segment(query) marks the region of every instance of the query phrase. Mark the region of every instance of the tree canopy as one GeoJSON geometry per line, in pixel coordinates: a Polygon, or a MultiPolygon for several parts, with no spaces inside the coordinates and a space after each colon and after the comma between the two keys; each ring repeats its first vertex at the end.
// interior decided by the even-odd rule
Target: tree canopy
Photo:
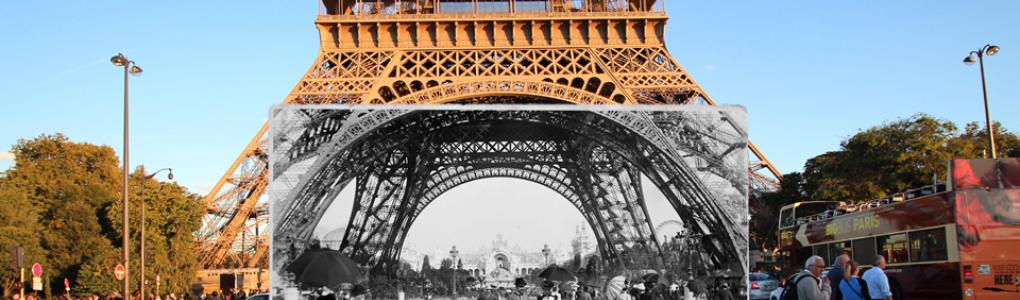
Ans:
{"type": "MultiPolygon", "coordinates": [[[[39,262],[43,267],[45,280],[51,292],[63,293],[63,278],[69,279],[73,292],[95,292],[104,294],[116,289],[119,285],[112,275],[112,267],[121,261],[121,174],[119,161],[112,147],[73,142],[60,133],[20,141],[12,148],[16,163],[0,179],[0,250],[20,246],[24,248],[26,265],[39,262]]],[[[192,253],[195,239],[192,234],[199,229],[202,211],[198,196],[175,184],[144,178],[145,168],[138,167],[129,182],[131,193],[131,235],[132,282],[138,282],[139,216],[141,200],[146,203],[147,278],[152,285],[156,274],[160,275],[163,286],[181,292],[192,282],[196,266],[195,255],[175,255],[179,253],[192,253]]],[[[9,264],[3,264],[0,282],[6,290],[10,290],[18,275],[9,264]]]]}

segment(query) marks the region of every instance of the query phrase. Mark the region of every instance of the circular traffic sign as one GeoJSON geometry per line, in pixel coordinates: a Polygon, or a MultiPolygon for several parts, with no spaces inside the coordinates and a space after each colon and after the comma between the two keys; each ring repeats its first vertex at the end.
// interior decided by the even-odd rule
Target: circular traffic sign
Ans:
{"type": "Polygon", "coordinates": [[[114,274],[116,279],[119,280],[123,280],[125,276],[125,267],[121,264],[117,264],[114,270],[114,274]]]}
{"type": "Polygon", "coordinates": [[[32,273],[34,277],[41,277],[43,271],[41,265],[38,263],[34,263],[32,266],[32,273]]]}

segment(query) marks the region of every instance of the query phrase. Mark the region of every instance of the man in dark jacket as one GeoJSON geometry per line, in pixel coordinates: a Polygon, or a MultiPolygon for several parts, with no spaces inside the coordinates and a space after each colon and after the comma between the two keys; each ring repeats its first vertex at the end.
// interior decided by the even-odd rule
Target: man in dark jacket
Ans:
{"type": "Polygon", "coordinates": [[[829,280],[830,283],[837,283],[832,285],[832,289],[830,299],[835,300],[842,300],[842,295],[839,289],[838,283],[842,282],[844,275],[844,269],[849,261],[850,260],[849,256],[845,254],[840,254],[842,255],[837,256],[834,262],[833,268],[829,270],[826,276],[829,280]]]}

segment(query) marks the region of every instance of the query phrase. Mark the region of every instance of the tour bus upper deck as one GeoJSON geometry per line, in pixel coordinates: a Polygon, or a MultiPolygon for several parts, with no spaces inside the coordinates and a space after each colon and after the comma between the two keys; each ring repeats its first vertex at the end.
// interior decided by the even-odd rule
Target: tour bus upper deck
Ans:
{"type": "Polygon", "coordinates": [[[858,202],[828,201],[803,201],[783,206],[780,211],[779,226],[780,229],[790,228],[796,226],[807,223],[831,219],[840,216],[865,211],[883,206],[900,203],[917,198],[947,192],[948,190],[947,185],[942,183],[922,187],[893,194],[884,198],[867,201],[858,202]]]}

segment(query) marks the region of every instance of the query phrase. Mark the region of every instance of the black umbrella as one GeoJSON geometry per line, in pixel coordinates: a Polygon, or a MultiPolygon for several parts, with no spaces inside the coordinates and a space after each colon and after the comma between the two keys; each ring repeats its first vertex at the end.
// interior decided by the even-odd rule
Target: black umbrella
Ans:
{"type": "Polygon", "coordinates": [[[340,251],[328,250],[313,250],[307,251],[300,256],[289,266],[285,269],[297,275],[295,280],[303,286],[310,287],[318,286],[337,287],[344,283],[353,283],[357,281],[361,275],[361,271],[355,262],[340,251]]]}
{"type": "Polygon", "coordinates": [[[570,281],[576,281],[576,277],[564,268],[560,267],[554,265],[546,268],[537,276],[540,278],[544,278],[551,281],[559,281],[563,282],[570,281]]]}
{"type": "Polygon", "coordinates": [[[316,249],[309,249],[305,251],[300,255],[284,269],[289,272],[294,274],[295,276],[300,275],[313,259],[316,259],[321,256],[325,254],[329,249],[314,248],[316,249]]]}

